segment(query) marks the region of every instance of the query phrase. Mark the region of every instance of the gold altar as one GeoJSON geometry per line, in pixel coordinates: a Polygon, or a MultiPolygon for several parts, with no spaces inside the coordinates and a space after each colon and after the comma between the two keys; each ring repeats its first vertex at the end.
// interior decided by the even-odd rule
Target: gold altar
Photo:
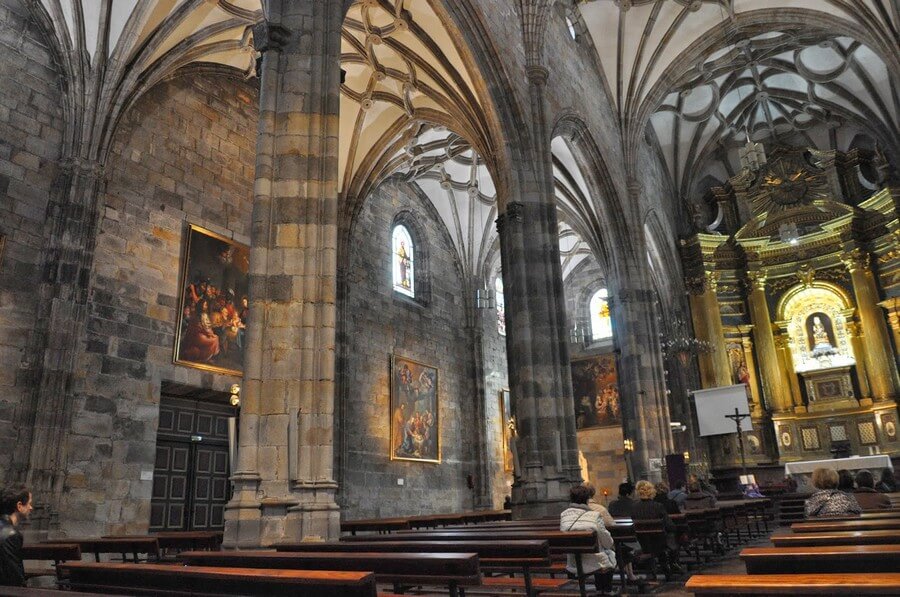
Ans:
{"type": "MultiPolygon", "coordinates": [[[[832,442],[850,442],[852,454],[900,453],[896,428],[899,387],[897,346],[900,341],[900,191],[877,153],[854,150],[849,153],[778,147],[759,171],[743,170],[707,194],[708,207],[718,213],[714,227],[680,241],[695,334],[714,348],[699,358],[700,376],[704,388],[747,383],[754,431],[745,433],[748,463],[761,465],[829,457],[832,442]]],[[[709,455],[712,469],[729,469],[741,462],[734,436],[709,438],[709,455]]]]}

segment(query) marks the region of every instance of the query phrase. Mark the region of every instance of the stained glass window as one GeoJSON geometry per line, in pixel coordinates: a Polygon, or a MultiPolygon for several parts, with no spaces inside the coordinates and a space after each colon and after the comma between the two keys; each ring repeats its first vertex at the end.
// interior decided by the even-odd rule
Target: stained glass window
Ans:
{"type": "Polygon", "coordinates": [[[612,337],[612,328],[608,298],[608,292],[605,288],[597,291],[590,300],[591,325],[592,339],[596,341],[607,339],[612,337]]]}
{"type": "Polygon", "coordinates": [[[501,336],[506,336],[505,305],[504,291],[502,277],[498,274],[495,280],[495,295],[497,315],[497,321],[498,331],[501,336]]]}
{"type": "Polygon", "coordinates": [[[393,289],[409,297],[415,297],[414,274],[414,247],[411,236],[407,228],[402,225],[396,225],[393,230],[392,235],[393,277],[393,289]]]}

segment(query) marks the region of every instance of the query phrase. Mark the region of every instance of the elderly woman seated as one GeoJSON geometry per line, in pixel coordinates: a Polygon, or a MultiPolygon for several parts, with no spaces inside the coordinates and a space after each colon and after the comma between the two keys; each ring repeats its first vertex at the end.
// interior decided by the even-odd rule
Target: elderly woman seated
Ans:
{"type": "MultiPolygon", "coordinates": [[[[591,509],[588,502],[592,494],[592,488],[584,485],[578,485],[571,488],[570,493],[571,505],[560,514],[560,531],[595,531],[600,545],[600,552],[582,556],[582,575],[595,574],[595,586],[599,592],[611,592],[613,574],[617,565],[614,547],[614,541],[605,526],[600,513],[591,509]]],[[[577,575],[578,573],[574,555],[568,555],[567,569],[570,574],[577,575]]]]}
{"type": "Polygon", "coordinates": [[[807,499],[805,505],[805,514],[807,518],[844,516],[851,515],[857,515],[861,513],[861,507],[854,496],[838,489],[839,476],[837,472],[832,469],[822,468],[816,468],[812,475],[812,483],[818,490],[807,499]]]}

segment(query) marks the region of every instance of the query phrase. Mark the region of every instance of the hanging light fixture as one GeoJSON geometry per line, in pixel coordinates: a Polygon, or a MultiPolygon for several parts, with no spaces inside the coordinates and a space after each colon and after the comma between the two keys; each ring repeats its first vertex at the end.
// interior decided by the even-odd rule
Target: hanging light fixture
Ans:
{"type": "Polygon", "coordinates": [[[675,356],[685,367],[695,355],[712,352],[713,348],[709,342],[697,339],[688,333],[687,322],[678,315],[671,319],[671,332],[667,334],[660,333],[660,344],[666,356],[675,356]]]}

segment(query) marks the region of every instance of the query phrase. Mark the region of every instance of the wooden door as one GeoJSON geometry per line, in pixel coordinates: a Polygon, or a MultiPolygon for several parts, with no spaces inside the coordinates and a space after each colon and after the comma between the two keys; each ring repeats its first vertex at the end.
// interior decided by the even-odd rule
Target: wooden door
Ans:
{"type": "Polygon", "coordinates": [[[218,403],[163,396],[160,405],[160,419],[158,432],[150,520],[150,531],[178,530],[222,530],[224,526],[224,507],[231,496],[228,442],[228,418],[234,415],[234,408],[218,403]]]}

